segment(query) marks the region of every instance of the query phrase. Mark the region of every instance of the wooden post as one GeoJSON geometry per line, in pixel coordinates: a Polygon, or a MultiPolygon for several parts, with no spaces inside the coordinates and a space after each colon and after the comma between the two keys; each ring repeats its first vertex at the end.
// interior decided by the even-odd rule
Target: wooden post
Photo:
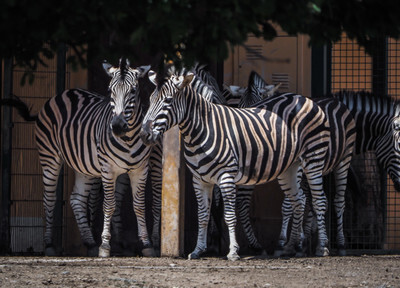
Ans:
{"type": "Polygon", "coordinates": [[[163,170],[162,193],[161,233],[161,256],[177,257],[183,255],[184,229],[184,179],[183,175],[185,168],[182,158],[179,127],[175,126],[166,133],[164,134],[163,151],[163,170]]]}

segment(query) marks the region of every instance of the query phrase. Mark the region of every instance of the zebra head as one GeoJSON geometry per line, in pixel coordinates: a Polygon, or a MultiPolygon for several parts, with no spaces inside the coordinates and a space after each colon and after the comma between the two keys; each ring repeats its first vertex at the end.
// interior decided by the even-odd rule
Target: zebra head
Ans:
{"type": "Polygon", "coordinates": [[[103,67],[107,74],[112,78],[109,84],[109,91],[111,95],[110,99],[110,103],[112,107],[113,116],[110,124],[111,126],[111,130],[115,136],[119,137],[123,136],[131,129],[140,104],[138,101],[139,88],[138,83],[138,79],[144,76],[146,72],[150,69],[150,66],[141,66],[137,68],[131,68],[129,60],[120,59],[119,67],[114,67],[110,64],[106,62],[103,63],[103,67]]]}
{"type": "Polygon", "coordinates": [[[270,97],[274,95],[281,84],[276,85],[269,85],[259,74],[254,71],[252,71],[249,77],[248,85],[247,89],[240,100],[239,107],[250,107],[266,98],[270,97]]]}
{"type": "Polygon", "coordinates": [[[385,136],[380,139],[377,144],[376,153],[377,159],[387,172],[392,180],[396,191],[400,192],[400,116],[396,116],[391,119],[390,124],[391,129],[387,132],[385,136]]]}
{"type": "Polygon", "coordinates": [[[178,75],[174,74],[167,76],[160,84],[156,79],[156,73],[150,70],[149,74],[149,78],[157,87],[150,97],[150,106],[143,120],[141,134],[142,141],[147,145],[153,145],[160,140],[164,132],[180,122],[181,118],[183,118],[183,104],[182,91],[186,86],[190,84],[194,76],[191,72],[185,75],[178,75]]]}

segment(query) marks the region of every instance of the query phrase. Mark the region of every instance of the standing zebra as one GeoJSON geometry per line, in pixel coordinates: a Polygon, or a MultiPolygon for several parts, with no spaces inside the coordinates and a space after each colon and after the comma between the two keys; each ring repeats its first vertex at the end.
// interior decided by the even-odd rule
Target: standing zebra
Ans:
{"type": "MultiPolygon", "coordinates": [[[[296,215],[302,215],[304,207],[304,198],[297,184],[297,172],[300,165],[307,176],[316,203],[323,203],[313,208],[317,211],[321,246],[325,247],[327,243],[324,220],[326,199],[322,185],[322,169],[328,147],[329,128],[324,113],[315,103],[300,95],[288,94],[272,98],[267,109],[237,109],[211,103],[203,93],[213,93],[198,83],[199,78],[193,79],[194,75],[189,73],[181,75],[171,75],[161,82],[151,96],[149,109],[144,118],[141,132],[143,141],[148,144],[153,144],[172,126],[179,125],[184,142],[186,163],[193,174],[193,183],[198,204],[198,238],[195,250],[189,255],[189,259],[198,258],[206,248],[206,234],[209,217],[209,201],[215,183],[221,190],[225,208],[224,218],[228,226],[230,241],[228,259],[233,260],[239,259],[235,232],[236,218],[235,213],[236,185],[253,185],[267,182],[277,178],[287,194],[291,198],[296,215]]],[[[294,237],[301,246],[302,229],[301,224],[302,217],[298,217],[294,223],[293,230],[296,234],[294,237]]]]}
{"type": "Polygon", "coordinates": [[[332,95],[347,106],[355,119],[357,134],[355,149],[355,154],[361,154],[370,151],[375,152],[378,162],[390,177],[392,179],[395,189],[400,192],[400,102],[392,99],[388,96],[382,96],[363,91],[359,92],[347,91],[342,91],[332,95]]]}
{"type": "MultiPolygon", "coordinates": [[[[345,202],[345,195],[348,171],[354,148],[354,144],[356,137],[355,123],[352,115],[345,105],[336,99],[329,97],[330,98],[313,99],[324,111],[328,118],[330,126],[330,143],[328,153],[329,156],[325,162],[323,175],[333,173],[335,177],[336,192],[334,201],[334,205],[337,218],[337,239],[340,256],[345,254],[345,242],[343,230],[343,217],[345,202]]],[[[263,108],[268,99],[262,100],[265,97],[271,97],[275,91],[254,71],[250,75],[248,89],[243,89],[240,102],[238,107],[254,107],[263,108]]],[[[255,237],[250,221],[249,217],[252,189],[242,189],[239,187],[241,199],[238,203],[238,209],[245,233],[252,247],[258,248],[260,245],[255,237]]],[[[274,255],[279,256],[283,253],[284,247],[287,241],[287,229],[292,213],[291,203],[289,198],[285,197],[282,206],[282,226],[277,250],[274,255]]],[[[299,181],[303,180],[301,186],[303,191],[308,191],[309,189],[305,179],[300,170],[299,181]]],[[[318,256],[329,255],[327,249],[317,247],[316,252],[318,256]]],[[[295,252],[289,242],[284,252],[290,254],[295,252]]],[[[306,203],[310,204],[308,200],[306,203]]]]}
{"type": "Polygon", "coordinates": [[[146,227],[144,204],[144,191],[147,177],[149,157],[151,150],[148,146],[144,145],[139,135],[143,115],[139,95],[138,79],[146,74],[151,66],[142,66],[135,69],[131,68],[129,61],[120,60],[120,66],[116,67],[104,62],[103,67],[112,78],[109,85],[110,97],[105,97],[79,89],[68,90],[49,99],[36,117],[31,117],[25,103],[19,102],[19,111],[25,114],[25,119],[30,120],[36,119],[36,141],[43,170],[44,194],[44,205],[46,217],[46,228],[44,237],[46,248],[46,255],[51,255],[55,253],[53,246],[53,215],[56,199],[56,189],[59,173],[64,162],[75,171],[75,183],[70,200],[84,244],[93,252],[98,250],[87,221],[87,202],[91,190],[99,188],[99,177],[102,181],[104,192],[104,200],[103,204],[104,222],[102,237],[102,243],[97,254],[102,257],[108,257],[110,253],[110,221],[115,208],[115,199],[114,190],[117,177],[124,173],[128,173],[133,195],[133,204],[138,223],[139,237],[145,247],[151,246],[146,227]]]}
{"type": "MultiPolygon", "coordinates": [[[[396,191],[400,192],[400,150],[399,146],[400,140],[400,102],[394,100],[387,96],[382,96],[363,91],[359,92],[349,91],[342,91],[332,95],[324,100],[317,100],[317,102],[326,101],[338,101],[347,107],[355,121],[356,129],[357,133],[355,143],[354,154],[359,155],[368,152],[374,152],[379,164],[388,174],[392,180],[396,191]]],[[[343,224],[338,224],[338,234],[340,226],[342,230],[341,235],[337,235],[338,246],[340,255],[345,255],[344,244],[343,224]]],[[[289,206],[287,216],[290,217],[291,210],[289,206]]],[[[338,197],[335,196],[335,202],[338,197]]],[[[336,211],[339,208],[335,207],[336,211]]]]}

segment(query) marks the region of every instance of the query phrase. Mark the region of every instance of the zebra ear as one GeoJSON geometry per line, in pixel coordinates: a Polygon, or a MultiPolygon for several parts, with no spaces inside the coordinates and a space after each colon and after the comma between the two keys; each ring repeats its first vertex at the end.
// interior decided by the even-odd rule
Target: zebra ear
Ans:
{"type": "Polygon", "coordinates": [[[150,70],[151,66],[149,65],[145,65],[147,66],[141,66],[136,69],[139,71],[139,77],[142,77],[150,70]]]}
{"type": "Polygon", "coordinates": [[[228,89],[233,96],[240,96],[245,93],[245,90],[247,90],[243,87],[232,85],[230,85],[228,89]]]}
{"type": "Polygon", "coordinates": [[[157,73],[155,71],[151,70],[148,73],[148,77],[149,79],[153,84],[157,86],[157,80],[156,82],[157,73]]]}
{"type": "Polygon", "coordinates": [[[184,76],[183,80],[179,86],[178,85],[178,89],[182,90],[183,89],[190,84],[194,77],[194,74],[191,73],[184,76]]]}
{"type": "Polygon", "coordinates": [[[111,77],[113,76],[113,74],[117,68],[115,68],[110,64],[108,62],[104,61],[102,64],[103,68],[107,74],[111,77]]]}

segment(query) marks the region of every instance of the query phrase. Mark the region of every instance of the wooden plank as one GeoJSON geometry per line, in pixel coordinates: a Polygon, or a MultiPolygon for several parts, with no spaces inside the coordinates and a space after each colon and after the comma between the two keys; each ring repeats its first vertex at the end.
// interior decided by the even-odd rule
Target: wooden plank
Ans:
{"type": "Polygon", "coordinates": [[[179,128],[176,126],[168,131],[164,136],[163,151],[163,171],[162,194],[161,232],[161,256],[175,257],[183,255],[184,243],[184,179],[183,175],[185,166],[182,160],[182,154],[179,128]]]}

